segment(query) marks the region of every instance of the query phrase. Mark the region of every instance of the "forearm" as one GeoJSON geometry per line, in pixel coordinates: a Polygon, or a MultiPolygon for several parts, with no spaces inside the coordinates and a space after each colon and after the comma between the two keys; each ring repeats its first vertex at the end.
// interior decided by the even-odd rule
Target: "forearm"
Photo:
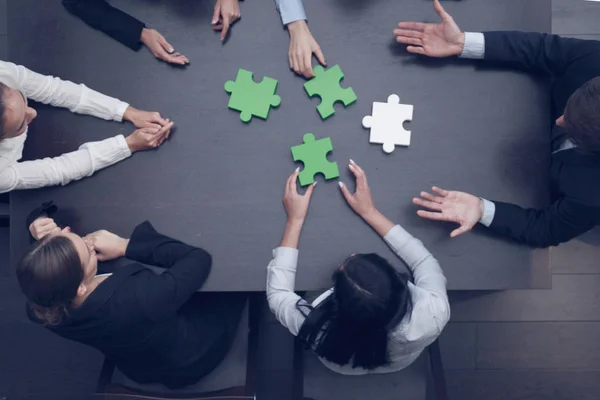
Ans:
{"type": "Polygon", "coordinates": [[[132,155],[122,135],[97,142],[93,142],[82,145],[79,150],[56,157],[22,162],[12,165],[0,172],[0,192],[8,192],[13,190],[28,189],[57,185],[66,185],[72,181],[81,179],[88,176],[99,170],[114,164],[132,155]]]}
{"type": "Polygon", "coordinates": [[[363,215],[360,216],[382,237],[385,237],[390,230],[396,225],[376,209],[374,209],[363,215]]]}
{"type": "Polygon", "coordinates": [[[280,243],[280,247],[284,247],[288,248],[297,249],[298,247],[300,234],[303,226],[304,220],[291,219],[287,221],[282,238],[280,243]]]}
{"type": "Polygon", "coordinates": [[[145,24],[133,17],[113,7],[104,0],[63,0],[63,4],[67,10],[81,19],[87,24],[92,27],[99,30],[133,50],[138,50],[141,46],[140,37],[145,24]]]}

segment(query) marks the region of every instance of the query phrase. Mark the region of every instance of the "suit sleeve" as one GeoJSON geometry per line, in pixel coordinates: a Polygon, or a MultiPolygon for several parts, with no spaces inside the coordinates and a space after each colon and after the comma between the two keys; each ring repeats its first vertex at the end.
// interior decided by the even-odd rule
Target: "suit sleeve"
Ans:
{"type": "Polygon", "coordinates": [[[124,12],[113,7],[104,0],[62,0],[63,6],[71,13],[81,19],[87,24],[95,29],[99,30],[133,50],[138,50],[141,46],[140,37],[145,24],[124,12]]]}
{"type": "Polygon", "coordinates": [[[513,204],[495,202],[496,209],[494,218],[489,228],[498,234],[535,247],[543,247],[554,246],[567,241],[589,230],[595,226],[593,216],[600,211],[597,207],[586,205],[572,198],[563,198],[544,209],[525,209],[513,204]]]}
{"type": "Polygon", "coordinates": [[[498,64],[513,68],[547,74],[551,76],[559,76],[568,68],[570,64],[579,58],[595,51],[600,51],[600,41],[565,38],[555,35],[540,33],[530,33],[511,31],[507,32],[485,32],[485,53],[484,60],[491,63],[498,64]]]}
{"type": "Polygon", "coordinates": [[[204,284],[208,277],[211,269],[212,261],[211,255],[202,249],[188,245],[159,233],[155,230],[149,222],[144,222],[135,228],[126,251],[126,257],[142,263],[167,268],[162,274],[153,276],[148,280],[144,281],[144,286],[139,286],[136,295],[140,299],[139,303],[144,307],[144,312],[151,318],[157,319],[175,312],[204,284]]]}

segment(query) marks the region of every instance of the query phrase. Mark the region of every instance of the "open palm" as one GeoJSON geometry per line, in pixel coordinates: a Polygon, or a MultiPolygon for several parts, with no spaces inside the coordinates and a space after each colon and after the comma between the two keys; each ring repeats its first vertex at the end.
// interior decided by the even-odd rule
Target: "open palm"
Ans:
{"type": "Polygon", "coordinates": [[[460,54],[464,46],[464,34],[457,25],[453,19],[443,8],[438,0],[434,0],[434,8],[441,19],[441,23],[404,22],[400,22],[394,32],[397,42],[408,45],[407,50],[412,53],[426,55],[432,57],[446,57],[460,54]]]}
{"type": "Polygon", "coordinates": [[[431,188],[436,195],[425,192],[420,192],[421,198],[414,198],[413,203],[432,211],[419,210],[417,213],[420,217],[433,220],[445,221],[458,223],[460,227],[451,232],[451,237],[455,237],[470,230],[482,218],[481,199],[473,195],[467,193],[455,191],[447,191],[436,187],[431,188]]]}

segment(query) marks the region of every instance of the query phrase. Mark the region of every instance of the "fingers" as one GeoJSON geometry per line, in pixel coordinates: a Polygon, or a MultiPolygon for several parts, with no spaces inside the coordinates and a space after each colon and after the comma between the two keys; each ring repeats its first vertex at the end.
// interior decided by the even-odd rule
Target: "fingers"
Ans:
{"type": "Polygon", "coordinates": [[[167,124],[167,120],[162,118],[159,112],[152,112],[150,116],[149,121],[159,125],[159,126],[163,126],[167,124]]]}
{"type": "Polygon", "coordinates": [[[52,218],[44,217],[40,217],[34,221],[34,225],[39,226],[37,227],[42,227],[49,224],[54,223],[54,220],[52,218]]]}
{"type": "Polygon", "coordinates": [[[174,48],[173,47],[163,36],[159,34],[157,39],[159,43],[162,47],[167,53],[171,54],[174,52],[174,48]]]}
{"type": "Polygon", "coordinates": [[[232,22],[232,17],[230,16],[223,16],[222,23],[223,27],[221,32],[220,39],[222,41],[226,38],[230,27],[230,23],[232,22]]]}
{"type": "Polygon", "coordinates": [[[431,210],[437,211],[441,211],[443,207],[439,204],[431,201],[425,200],[418,198],[413,198],[413,204],[430,209],[431,210]]]}
{"type": "Polygon", "coordinates": [[[407,49],[407,51],[414,54],[418,54],[425,55],[425,51],[423,47],[417,46],[408,46],[407,49]]]}
{"type": "Polygon", "coordinates": [[[443,198],[436,196],[433,195],[427,192],[422,191],[421,193],[420,191],[420,196],[427,200],[441,204],[443,203],[443,198]]]}
{"type": "Polygon", "coordinates": [[[315,56],[316,54],[317,59],[321,65],[326,66],[326,62],[324,54],[319,46],[314,50],[315,56]]]}
{"type": "Polygon", "coordinates": [[[220,18],[220,10],[221,10],[219,1],[217,3],[214,8],[213,14],[211,22],[212,25],[216,25],[218,22],[220,18]]]}
{"type": "Polygon", "coordinates": [[[348,188],[343,182],[339,181],[338,184],[343,195],[347,202],[350,203],[352,200],[352,194],[349,190],[348,188]]]}
{"type": "Polygon", "coordinates": [[[417,38],[422,39],[423,37],[423,32],[421,31],[402,29],[395,29],[393,32],[394,35],[400,37],[413,38],[417,38]]]}
{"type": "Polygon", "coordinates": [[[424,31],[427,26],[427,24],[426,23],[416,22],[400,22],[398,25],[399,28],[404,29],[422,31],[424,31]]]}
{"type": "Polygon", "coordinates": [[[357,190],[362,189],[368,187],[366,175],[360,166],[357,164],[351,159],[350,161],[349,168],[352,171],[356,178],[356,185],[357,190]]]}
{"type": "Polygon", "coordinates": [[[312,68],[312,53],[308,54],[304,54],[301,61],[302,69],[302,74],[307,78],[311,78],[315,76],[314,72],[312,68]]]}
{"type": "Polygon", "coordinates": [[[472,226],[470,226],[466,224],[465,224],[463,225],[462,225],[458,228],[452,231],[450,235],[452,239],[458,236],[471,230],[472,226]]]}
{"type": "Polygon", "coordinates": [[[297,193],[297,189],[296,182],[299,172],[300,168],[298,167],[292,174],[288,180],[287,187],[287,193],[288,195],[295,194],[297,193]]]}
{"type": "Polygon", "coordinates": [[[417,215],[423,218],[433,220],[441,221],[445,221],[449,220],[441,213],[437,212],[432,212],[421,210],[417,210],[417,215]]]}
{"type": "Polygon", "coordinates": [[[420,46],[424,45],[422,39],[418,38],[410,37],[399,36],[396,38],[396,42],[408,45],[420,46]]]}
{"type": "Polygon", "coordinates": [[[445,11],[445,10],[439,1],[440,0],[434,0],[434,9],[438,15],[443,19],[441,20],[445,20],[452,17],[445,11]]]}
{"type": "Polygon", "coordinates": [[[304,195],[304,197],[306,197],[309,202],[314,191],[315,186],[317,185],[317,181],[314,182],[309,186],[304,195]]]}
{"type": "Polygon", "coordinates": [[[432,189],[433,191],[443,197],[445,197],[449,195],[449,192],[445,190],[435,186],[433,186],[432,189]]]}

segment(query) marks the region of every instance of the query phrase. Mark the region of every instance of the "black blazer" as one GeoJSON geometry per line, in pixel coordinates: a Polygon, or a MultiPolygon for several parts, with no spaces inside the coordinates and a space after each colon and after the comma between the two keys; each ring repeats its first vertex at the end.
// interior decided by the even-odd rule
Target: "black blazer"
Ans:
{"type": "MultiPolygon", "coordinates": [[[[490,228],[501,235],[535,246],[544,247],[565,242],[587,231],[600,223],[600,154],[586,154],[577,148],[554,153],[551,158],[551,188],[553,203],[544,209],[525,209],[513,204],[495,202],[496,212],[490,228]]],[[[554,124],[555,119],[562,115],[567,101],[571,94],[586,82],[600,74],[600,42],[596,41],[564,38],[555,35],[515,32],[485,32],[485,54],[484,63],[500,65],[546,75],[551,79],[552,117],[553,135],[560,135],[562,129],[554,124]]]]}
{"type": "MultiPolygon", "coordinates": [[[[171,388],[176,388],[194,383],[210,372],[223,360],[235,336],[239,320],[246,301],[245,295],[224,293],[195,293],[205,282],[211,269],[211,256],[204,250],[191,246],[157,233],[148,221],[135,228],[127,248],[126,257],[139,262],[167,268],[160,276],[137,262],[119,269],[96,288],[79,308],[71,310],[68,321],[60,325],[46,327],[61,336],[96,348],[115,363],[120,370],[132,379],[141,383],[161,383],[171,388]]],[[[29,312],[30,317],[37,322],[34,316],[29,312]]]]}
{"type": "Polygon", "coordinates": [[[81,19],[87,24],[94,28],[99,30],[125,45],[133,50],[138,50],[141,46],[141,34],[146,25],[142,22],[131,16],[113,7],[104,0],[62,0],[63,6],[70,12],[81,19]]]}

